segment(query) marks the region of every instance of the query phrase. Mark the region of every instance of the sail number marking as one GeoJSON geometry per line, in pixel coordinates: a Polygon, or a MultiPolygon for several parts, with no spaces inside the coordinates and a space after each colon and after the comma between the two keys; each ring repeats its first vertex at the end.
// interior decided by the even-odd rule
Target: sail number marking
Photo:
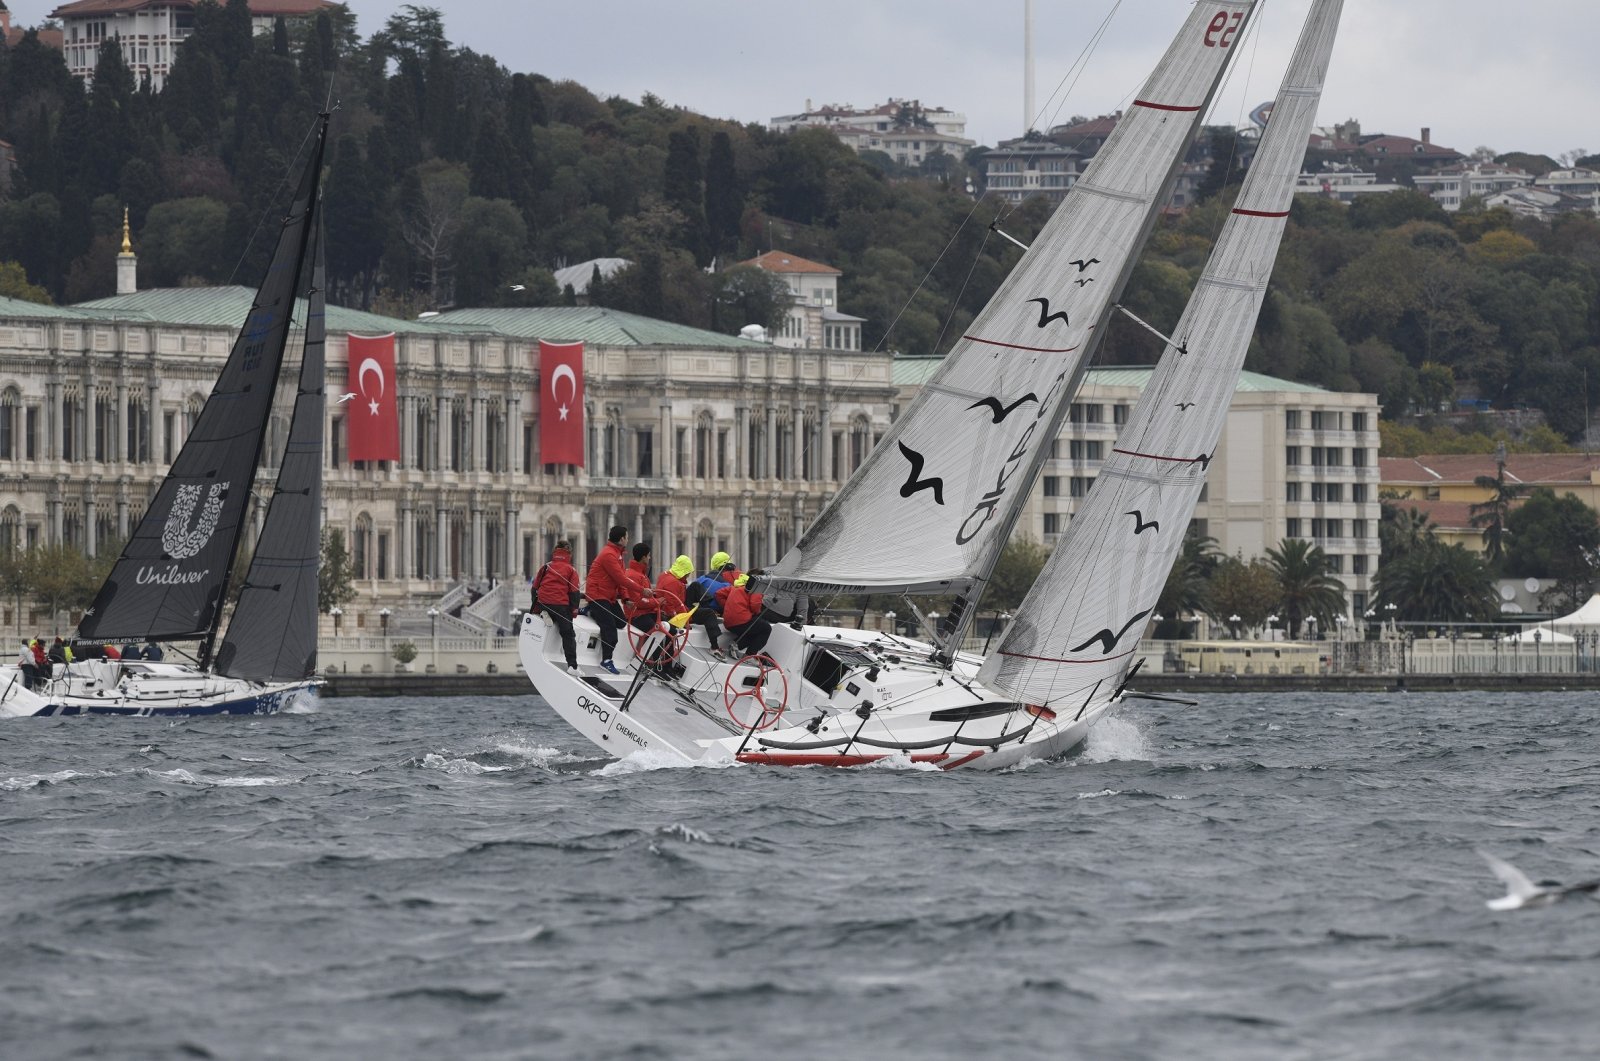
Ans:
{"type": "Polygon", "coordinates": [[[1207,28],[1204,41],[1206,47],[1214,47],[1227,48],[1231,46],[1232,40],[1242,23],[1243,13],[1238,11],[1233,12],[1219,11],[1212,19],[1207,28]]]}

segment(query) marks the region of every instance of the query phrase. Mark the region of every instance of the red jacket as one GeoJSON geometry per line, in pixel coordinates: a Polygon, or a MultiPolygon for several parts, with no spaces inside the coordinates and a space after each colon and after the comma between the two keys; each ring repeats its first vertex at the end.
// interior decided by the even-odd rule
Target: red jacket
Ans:
{"type": "Polygon", "coordinates": [[[566,549],[555,549],[551,559],[536,576],[533,588],[534,598],[539,604],[565,607],[571,604],[571,595],[580,592],[580,584],[576,570],[570,561],[570,551],[566,549]]]}
{"type": "Polygon", "coordinates": [[[686,609],[684,598],[686,587],[685,581],[672,574],[671,570],[664,570],[658,578],[655,587],[655,593],[661,600],[662,613],[668,617],[680,613],[686,609]]]}
{"type": "Polygon", "coordinates": [[[599,552],[588,571],[584,593],[592,601],[615,602],[622,598],[626,584],[625,560],[623,546],[608,542],[599,552]]]}
{"type": "Polygon", "coordinates": [[[723,610],[724,622],[731,628],[740,626],[751,621],[760,615],[763,601],[763,594],[749,592],[747,586],[735,586],[730,588],[723,610]]]}
{"type": "Polygon", "coordinates": [[[630,562],[625,573],[625,582],[622,596],[625,602],[625,616],[630,619],[642,614],[654,614],[657,609],[653,599],[647,566],[641,561],[635,560],[630,562]]]}

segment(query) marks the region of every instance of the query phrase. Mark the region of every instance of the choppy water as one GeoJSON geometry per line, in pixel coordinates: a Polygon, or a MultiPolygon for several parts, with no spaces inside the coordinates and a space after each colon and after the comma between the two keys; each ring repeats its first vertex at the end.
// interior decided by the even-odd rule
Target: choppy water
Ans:
{"type": "Polygon", "coordinates": [[[1482,844],[1539,877],[1600,876],[1596,696],[1574,695],[1208,696],[1199,708],[1137,704],[1099,728],[1082,756],[1009,773],[944,775],[912,769],[662,769],[598,761],[533,698],[327,701],[316,714],[169,724],[121,719],[38,720],[0,726],[0,1054],[6,1057],[426,1058],[609,1057],[1572,1058],[1593,1052],[1600,983],[1600,903],[1576,899],[1545,910],[1493,915],[1483,902],[1502,891],[1471,849],[1482,844]]]}

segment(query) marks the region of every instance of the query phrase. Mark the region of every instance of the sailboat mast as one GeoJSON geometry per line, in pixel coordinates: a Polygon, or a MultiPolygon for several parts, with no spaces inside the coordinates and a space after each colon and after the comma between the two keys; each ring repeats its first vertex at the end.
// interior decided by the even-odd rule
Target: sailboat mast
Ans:
{"type": "MultiPolygon", "coordinates": [[[[291,316],[304,274],[307,251],[317,227],[320,182],[326,138],[331,114],[325,111],[319,115],[317,134],[295,203],[304,202],[304,212],[298,216],[292,213],[283,220],[283,228],[299,225],[299,231],[292,245],[292,253],[286,255],[281,240],[278,253],[268,268],[269,274],[280,267],[293,270],[287,311],[291,316]]],[[[230,547],[225,554],[224,571],[209,626],[202,641],[197,659],[200,670],[209,670],[216,640],[221,625],[228,588],[231,582],[239,542],[247,521],[240,519],[235,526],[230,547]]],[[[253,450],[250,469],[258,469],[271,415],[262,417],[259,426],[253,433],[253,450]]],[[[279,334],[278,362],[281,369],[282,346],[287,344],[289,328],[283,327],[279,334]]],[[[254,311],[244,327],[249,331],[254,321],[254,311]]],[[[244,485],[247,490],[253,485],[253,477],[244,485]]],[[[276,387],[275,376],[269,385],[276,387]]]]}
{"type": "MultiPolygon", "coordinates": [[[[1061,398],[1045,420],[1044,442],[1033,448],[1017,484],[1018,501],[999,513],[996,533],[990,538],[991,545],[974,571],[974,578],[951,607],[942,638],[935,634],[939,646],[938,657],[948,664],[953,661],[958,649],[975,620],[977,607],[1024,508],[1020,499],[1030,495],[1051,452],[1049,441],[1058,438],[1077,393],[1102,341],[1117,300],[1138,263],[1138,254],[1128,256],[1112,287],[1116,295],[1105,303],[1090,334],[1087,352],[1077,360],[1061,398]]],[[[1146,214],[1134,246],[1142,248],[1149,239],[1162,208],[1169,200],[1185,161],[1185,151],[1175,154],[1151,208],[1146,214]]],[[[1202,105],[1192,113],[1191,142],[1217,93],[1229,64],[1225,62],[1211,82],[1202,105]]],[[[1235,44],[1229,50],[1231,56],[1250,27],[1254,6],[1244,11],[1234,30],[1235,44]]]]}

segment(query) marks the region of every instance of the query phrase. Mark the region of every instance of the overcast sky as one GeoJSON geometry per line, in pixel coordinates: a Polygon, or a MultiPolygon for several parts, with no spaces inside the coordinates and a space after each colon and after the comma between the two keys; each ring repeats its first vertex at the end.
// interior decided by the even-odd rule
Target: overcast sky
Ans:
{"type": "MultiPolygon", "coordinates": [[[[639,98],[645,91],[704,114],[750,122],[803,110],[806,102],[866,105],[897,96],[966,114],[968,137],[989,145],[1023,128],[1022,0],[976,4],[963,0],[810,0],[802,5],[745,0],[535,0],[531,4],[437,0],[451,41],[492,55],[510,70],[578,81],[598,94],[639,98]]],[[[1428,125],[1436,142],[1468,153],[1479,145],[1557,155],[1577,147],[1600,153],[1600,82],[1594,58],[1600,35],[1600,4],[1592,0],[1544,0],[1527,6],[1494,0],[1348,0],[1318,124],[1358,118],[1364,131],[1416,136],[1428,125]]],[[[1074,114],[1094,115],[1123,107],[1188,14],[1189,0],[1035,0],[1036,94],[1043,127],[1074,114]],[[1112,24],[1065,100],[1050,98],[1096,29],[1115,7],[1112,24]]],[[[1310,0],[1266,0],[1212,120],[1242,123],[1251,107],[1272,97],[1310,0]]],[[[350,0],[365,38],[401,6],[393,0],[350,0]]],[[[18,24],[35,24],[57,5],[39,0],[6,0],[18,24]]]]}

